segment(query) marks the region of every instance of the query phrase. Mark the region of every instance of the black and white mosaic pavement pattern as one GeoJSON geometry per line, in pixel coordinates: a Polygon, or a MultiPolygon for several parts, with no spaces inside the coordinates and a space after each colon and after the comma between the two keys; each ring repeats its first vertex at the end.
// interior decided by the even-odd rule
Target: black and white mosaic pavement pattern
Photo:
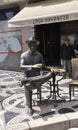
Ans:
{"type": "MultiPolygon", "coordinates": [[[[50,100],[46,101],[46,100],[50,94],[48,83],[47,86],[45,83],[42,87],[42,101],[43,99],[42,105],[38,104],[38,98],[37,100],[36,95],[34,96],[33,97],[34,100],[36,100],[35,105],[33,105],[34,113],[32,116],[28,116],[26,113],[25,96],[24,91],[24,87],[20,87],[19,82],[19,78],[20,80],[22,76],[23,78],[23,73],[21,72],[8,71],[0,70],[0,118],[1,118],[5,121],[5,125],[9,125],[18,123],[23,122],[27,122],[31,120],[37,120],[41,118],[45,119],[49,117],[53,117],[55,113],[56,114],[62,114],[71,112],[75,112],[78,111],[78,107],[77,94],[78,94],[76,91],[75,95],[74,100],[73,99],[70,103],[69,99],[68,86],[68,82],[72,79],[63,79],[63,80],[59,82],[59,88],[60,96],[66,101],[59,100],[61,101],[59,101],[54,102],[51,97],[50,100]]],[[[57,79],[61,77],[59,76],[57,76],[57,79]]]]}

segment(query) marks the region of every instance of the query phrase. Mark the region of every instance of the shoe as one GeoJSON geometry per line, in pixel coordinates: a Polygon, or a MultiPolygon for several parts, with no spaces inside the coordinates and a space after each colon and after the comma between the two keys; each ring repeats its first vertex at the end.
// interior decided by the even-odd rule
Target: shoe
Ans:
{"type": "Polygon", "coordinates": [[[18,82],[20,87],[24,86],[23,85],[20,79],[19,82],[18,82]]]}
{"type": "Polygon", "coordinates": [[[63,79],[66,79],[66,75],[65,76],[64,74],[63,79]]]}
{"type": "Polygon", "coordinates": [[[33,114],[33,110],[30,108],[28,108],[27,113],[27,115],[32,116],[33,114]]]}
{"type": "Polygon", "coordinates": [[[72,79],[72,76],[69,76],[69,79],[72,79]]]}

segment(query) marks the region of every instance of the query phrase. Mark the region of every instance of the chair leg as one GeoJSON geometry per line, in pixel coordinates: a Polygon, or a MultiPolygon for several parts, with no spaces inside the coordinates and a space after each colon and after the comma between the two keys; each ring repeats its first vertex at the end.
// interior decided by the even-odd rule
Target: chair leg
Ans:
{"type": "Polygon", "coordinates": [[[69,99],[71,102],[71,89],[72,87],[69,83],[69,99]]]}
{"type": "Polygon", "coordinates": [[[39,98],[40,102],[41,105],[41,88],[40,88],[38,89],[37,90],[37,98],[39,98]]]}
{"type": "Polygon", "coordinates": [[[73,92],[73,97],[74,95],[74,86],[72,86],[73,92]]]}
{"type": "Polygon", "coordinates": [[[40,105],[41,103],[41,87],[40,89],[40,105]]]}

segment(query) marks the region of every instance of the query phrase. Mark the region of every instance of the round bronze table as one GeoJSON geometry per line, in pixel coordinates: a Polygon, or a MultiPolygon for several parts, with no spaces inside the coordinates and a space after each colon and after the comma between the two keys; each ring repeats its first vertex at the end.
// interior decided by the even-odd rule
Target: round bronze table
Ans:
{"type": "Polygon", "coordinates": [[[47,66],[47,68],[49,68],[52,72],[52,80],[50,82],[50,95],[48,99],[50,99],[52,96],[52,99],[56,100],[56,96],[57,96],[61,98],[63,97],[60,97],[59,92],[58,83],[58,82],[62,80],[65,73],[66,72],[65,69],[55,67],[47,66]],[[58,80],[56,82],[56,76],[58,75],[62,75],[62,77],[58,80]]]}

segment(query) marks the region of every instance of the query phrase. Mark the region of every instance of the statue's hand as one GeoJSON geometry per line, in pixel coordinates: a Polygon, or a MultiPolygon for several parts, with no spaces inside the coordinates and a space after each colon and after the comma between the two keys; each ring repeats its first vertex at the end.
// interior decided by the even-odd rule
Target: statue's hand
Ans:
{"type": "Polygon", "coordinates": [[[42,64],[36,64],[31,66],[33,67],[31,68],[41,68],[42,66],[42,64]]]}

